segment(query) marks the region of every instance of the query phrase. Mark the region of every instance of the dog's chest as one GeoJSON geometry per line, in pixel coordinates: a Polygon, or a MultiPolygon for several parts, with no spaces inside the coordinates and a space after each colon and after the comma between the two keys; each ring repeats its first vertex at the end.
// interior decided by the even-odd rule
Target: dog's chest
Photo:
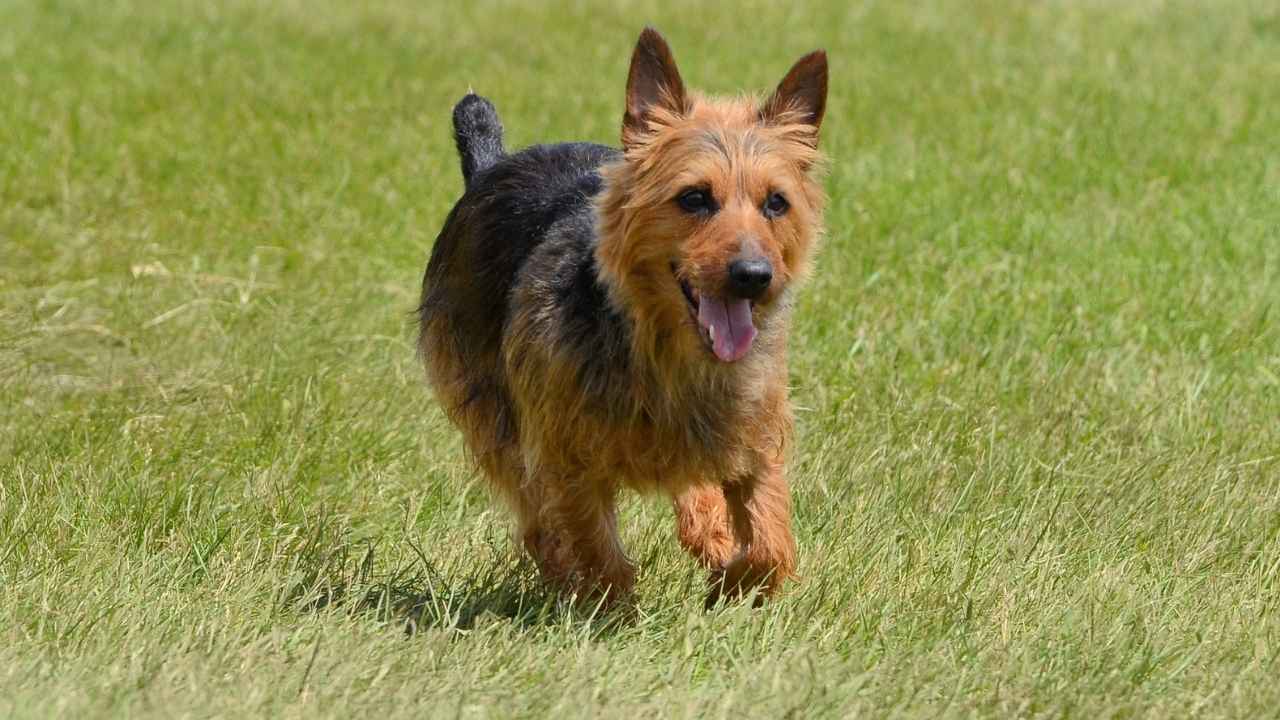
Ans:
{"type": "Polygon", "coordinates": [[[724,482],[750,472],[755,463],[753,445],[745,435],[748,425],[741,402],[727,402],[725,398],[696,397],[684,398],[679,404],[660,406],[624,415],[615,415],[605,423],[588,429],[590,440],[586,445],[592,462],[602,471],[616,477],[621,484],[638,489],[659,489],[674,492],[690,484],[709,481],[724,482]]]}

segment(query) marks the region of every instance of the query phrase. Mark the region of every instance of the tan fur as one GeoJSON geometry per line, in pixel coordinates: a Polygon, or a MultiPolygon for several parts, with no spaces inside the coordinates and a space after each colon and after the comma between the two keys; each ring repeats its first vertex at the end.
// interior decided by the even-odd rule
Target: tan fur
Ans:
{"type": "MultiPolygon", "coordinates": [[[[787,391],[786,341],[793,288],[807,273],[822,226],[823,195],[814,175],[819,162],[816,119],[810,121],[784,97],[719,99],[687,94],[677,75],[665,78],[660,100],[650,104],[629,90],[622,159],[603,168],[604,189],[597,199],[599,276],[615,309],[630,320],[631,345],[622,404],[603,413],[580,385],[574,358],[542,335],[549,312],[545,293],[518,287],[502,349],[503,366],[489,371],[503,378],[517,417],[508,418],[486,397],[463,397],[463,362],[425,328],[423,346],[433,385],[484,472],[515,512],[519,537],[546,577],[566,588],[617,599],[630,591],[637,575],[617,536],[616,495],[623,489],[661,492],[673,497],[679,542],[712,572],[709,602],[757,587],[772,595],[794,573],[796,561],[784,464],[793,426],[787,391]],[[706,294],[724,293],[727,263],[746,241],[754,242],[774,266],[774,282],[752,310],[759,335],[748,356],[730,365],[711,358],[675,277],[706,294]],[[709,219],[692,218],[672,201],[684,188],[713,187],[720,209],[709,219]],[[771,191],[785,193],[791,210],[774,220],[763,215],[760,207],[771,191]],[[491,437],[515,437],[511,446],[494,445],[491,437]],[[512,422],[511,433],[494,430],[499,422],[512,422]]],[[[821,79],[825,99],[825,56],[821,79]]]]}

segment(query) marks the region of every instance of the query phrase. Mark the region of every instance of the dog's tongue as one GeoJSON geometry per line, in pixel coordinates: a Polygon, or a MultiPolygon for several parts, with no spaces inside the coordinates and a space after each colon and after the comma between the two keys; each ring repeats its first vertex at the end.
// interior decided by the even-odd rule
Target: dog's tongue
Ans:
{"type": "Polygon", "coordinates": [[[728,301],[706,295],[700,297],[698,313],[699,324],[711,333],[714,354],[723,362],[732,362],[739,360],[748,352],[757,333],[752,320],[750,302],[744,299],[732,299],[728,301]]]}

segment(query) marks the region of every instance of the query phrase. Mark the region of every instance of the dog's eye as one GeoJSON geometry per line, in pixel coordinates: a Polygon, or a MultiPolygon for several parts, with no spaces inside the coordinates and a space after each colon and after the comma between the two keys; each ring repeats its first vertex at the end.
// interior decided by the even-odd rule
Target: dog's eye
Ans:
{"type": "Polygon", "coordinates": [[[713,212],[715,209],[714,201],[709,191],[696,188],[687,190],[682,193],[677,197],[677,201],[681,208],[687,212],[700,214],[713,212]]]}
{"type": "Polygon", "coordinates": [[[790,207],[789,203],[782,194],[775,192],[770,194],[767,198],[763,208],[763,214],[768,218],[775,218],[784,215],[790,207]]]}

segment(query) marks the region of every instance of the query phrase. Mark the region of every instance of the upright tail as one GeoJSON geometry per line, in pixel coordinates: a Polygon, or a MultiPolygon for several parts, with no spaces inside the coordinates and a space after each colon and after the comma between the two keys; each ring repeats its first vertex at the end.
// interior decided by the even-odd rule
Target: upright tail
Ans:
{"type": "Polygon", "coordinates": [[[453,120],[455,141],[460,155],[462,172],[465,184],[469,190],[476,175],[499,161],[505,154],[502,142],[503,128],[494,106],[486,99],[473,93],[468,93],[453,108],[453,120]]]}

